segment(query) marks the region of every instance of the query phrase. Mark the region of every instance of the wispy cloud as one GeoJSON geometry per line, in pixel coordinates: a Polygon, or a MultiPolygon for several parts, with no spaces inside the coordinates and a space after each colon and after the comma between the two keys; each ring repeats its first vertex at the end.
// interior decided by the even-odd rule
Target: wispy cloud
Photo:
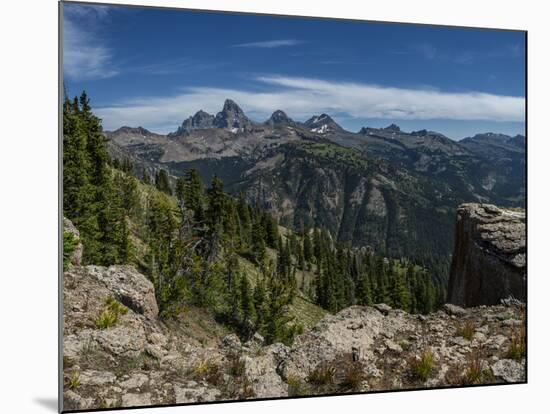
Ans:
{"type": "Polygon", "coordinates": [[[297,119],[304,119],[316,113],[340,114],[347,118],[360,119],[373,118],[397,120],[423,120],[440,119],[457,120],[524,121],[524,101],[522,97],[506,96],[476,92],[450,93],[431,88],[413,89],[389,87],[371,84],[329,81],[318,79],[281,76],[261,76],[254,79],[265,86],[272,86],[268,92],[253,92],[239,89],[199,87],[185,89],[178,95],[163,97],[149,97],[127,101],[97,110],[107,129],[113,129],[125,125],[136,126],[141,125],[163,133],[173,130],[183,119],[201,109],[214,113],[220,110],[223,101],[227,98],[235,99],[253,119],[260,120],[266,119],[275,109],[283,109],[291,116],[297,119]]]}
{"type": "Polygon", "coordinates": [[[270,40],[253,42],[236,44],[235,44],[230,47],[241,48],[275,48],[291,46],[294,46],[305,43],[303,41],[295,39],[279,39],[277,40],[270,40]]]}
{"type": "Polygon", "coordinates": [[[429,60],[433,60],[434,59],[438,56],[438,52],[437,48],[433,45],[428,43],[424,43],[413,46],[413,49],[429,60]]]}
{"type": "Polygon", "coordinates": [[[515,43],[506,45],[493,49],[484,51],[476,50],[467,50],[467,49],[456,51],[443,50],[430,43],[425,42],[411,45],[406,49],[389,51],[390,54],[397,55],[418,55],[427,60],[436,61],[450,62],[462,65],[469,65],[481,60],[504,58],[520,58],[524,56],[524,47],[520,44],[515,43]]]}
{"type": "Polygon", "coordinates": [[[112,77],[120,73],[113,65],[113,52],[101,39],[97,33],[102,19],[106,18],[109,13],[109,8],[100,6],[87,6],[72,5],[64,7],[63,37],[63,69],[66,76],[74,80],[99,79],[112,77]]]}

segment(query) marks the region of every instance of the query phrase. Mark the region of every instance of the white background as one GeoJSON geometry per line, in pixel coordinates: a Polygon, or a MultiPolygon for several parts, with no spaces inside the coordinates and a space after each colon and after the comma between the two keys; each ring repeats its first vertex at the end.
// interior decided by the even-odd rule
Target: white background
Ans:
{"type": "MultiPolygon", "coordinates": [[[[0,103],[0,195],[0,359],[0,411],[7,413],[53,413],[57,406],[57,90],[57,0],[12,0],[0,2],[0,103]]],[[[293,412],[343,413],[349,411],[428,413],[490,413],[548,412],[548,386],[550,342],[547,304],[550,289],[548,267],[548,213],[550,202],[548,194],[549,130],[550,118],[548,104],[549,48],[550,31],[545,1],[469,0],[444,1],[440,0],[381,0],[368,2],[356,0],[321,1],[305,0],[171,0],[135,0],[138,4],[175,6],[347,18],[525,29],[529,30],[529,117],[528,121],[529,233],[529,385],[381,394],[328,398],[240,403],[126,411],[144,413],[270,413],[293,412]]]]}

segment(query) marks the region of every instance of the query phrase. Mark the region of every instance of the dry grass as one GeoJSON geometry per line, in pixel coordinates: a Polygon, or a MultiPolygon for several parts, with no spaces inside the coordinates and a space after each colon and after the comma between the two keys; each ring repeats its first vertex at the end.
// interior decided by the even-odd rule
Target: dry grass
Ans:
{"type": "Polygon", "coordinates": [[[475,332],[475,326],[473,322],[471,321],[467,321],[464,325],[460,326],[458,326],[456,332],[456,336],[461,336],[466,339],[466,340],[471,341],[475,332]]]}
{"type": "Polygon", "coordinates": [[[506,353],[506,357],[513,360],[519,361],[525,357],[527,352],[527,338],[526,323],[526,319],[525,308],[522,311],[522,323],[521,327],[515,329],[512,334],[511,341],[510,345],[506,353]]]}
{"type": "Polygon", "coordinates": [[[342,387],[353,390],[358,390],[363,382],[366,378],[364,373],[362,364],[355,362],[347,364],[344,370],[344,375],[341,384],[342,387]]]}
{"type": "Polygon", "coordinates": [[[307,378],[307,381],[313,384],[318,385],[326,385],[333,384],[336,371],[335,367],[331,364],[325,362],[318,365],[315,369],[310,372],[307,378]]]}
{"type": "Polygon", "coordinates": [[[431,350],[425,350],[420,356],[420,358],[414,358],[409,361],[409,364],[413,378],[417,379],[424,382],[430,377],[434,369],[434,365],[433,354],[431,350]]]}
{"type": "Polygon", "coordinates": [[[223,381],[223,371],[218,363],[210,360],[204,359],[195,364],[192,370],[192,374],[196,380],[204,380],[211,384],[215,386],[220,385],[223,381]]]}
{"type": "Polygon", "coordinates": [[[293,376],[289,376],[286,381],[288,385],[288,396],[304,396],[309,394],[309,389],[306,383],[298,378],[293,376]]]}

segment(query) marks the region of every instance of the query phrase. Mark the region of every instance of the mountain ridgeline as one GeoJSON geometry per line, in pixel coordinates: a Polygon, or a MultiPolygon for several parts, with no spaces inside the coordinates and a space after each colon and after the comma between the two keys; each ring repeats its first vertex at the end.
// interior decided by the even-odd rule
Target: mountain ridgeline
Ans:
{"type": "Polygon", "coordinates": [[[363,127],[358,133],[346,131],[327,114],[312,117],[304,123],[294,121],[281,110],[275,111],[269,119],[261,123],[250,120],[235,102],[228,99],[219,113],[212,115],[201,110],[184,121],[174,134],[161,135],[139,128],[124,127],[106,134],[112,158],[131,159],[137,176],[157,174],[160,169],[167,171],[172,183],[190,169],[196,169],[205,185],[215,176],[224,181],[226,191],[235,196],[242,193],[249,203],[269,210],[282,225],[298,231],[308,228],[325,228],[335,241],[358,247],[368,247],[381,255],[397,258],[407,257],[432,269],[436,278],[445,284],[453,245],[454,216],[457,207],[464,202],[488,202],[507,207],[523,207],[525,202],[525,136],[510,137],[493,134],[481,134],[456,142],[436,132],[424,130],[405,133],[395,124],[383,129],[363,127]]]}

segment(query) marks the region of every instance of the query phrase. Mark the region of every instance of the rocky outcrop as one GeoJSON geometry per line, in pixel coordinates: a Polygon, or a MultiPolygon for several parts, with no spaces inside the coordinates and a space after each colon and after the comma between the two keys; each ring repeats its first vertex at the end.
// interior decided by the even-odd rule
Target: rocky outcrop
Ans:
{"type": "Polygon", "coordinates": [[[486,204],[472,204],[461,204],[457,212],[455,235],[455,243],[448,289],[448,301],[461,306],[494,305],[511,296],[523,302],[526,300],[526,235],[525,214],[524,210],[509,210],[486,204]]]}
{"type": "Polygon", "coordinates": [[[212,343],[195,340],[177,319],[164,322],[159,319],[153,288],[148,279],[130,266],[72,266],[64,273],[64,410],[190,403],[237,399],[247,399],[424,387],[440,387],[463,384],[521,382],[525,380],[524,352],[520,347],[524,323],[522,305],[514,302],[496,306],[464,309],[455,305],[446,305],[443,310],[429,315],[412,315],[382,304],[371,307],[354,306],[324,317],[314,328],[297,337],[292,347],[278,343],[267,345],[258,333],[245,343],[232,333],[212,343]],[[416,360],[430,355],[430,366],[425,375],[416,373],[416,360]],[[102,318],[111,311],[118,316],[107,324],[102,318]]]}

